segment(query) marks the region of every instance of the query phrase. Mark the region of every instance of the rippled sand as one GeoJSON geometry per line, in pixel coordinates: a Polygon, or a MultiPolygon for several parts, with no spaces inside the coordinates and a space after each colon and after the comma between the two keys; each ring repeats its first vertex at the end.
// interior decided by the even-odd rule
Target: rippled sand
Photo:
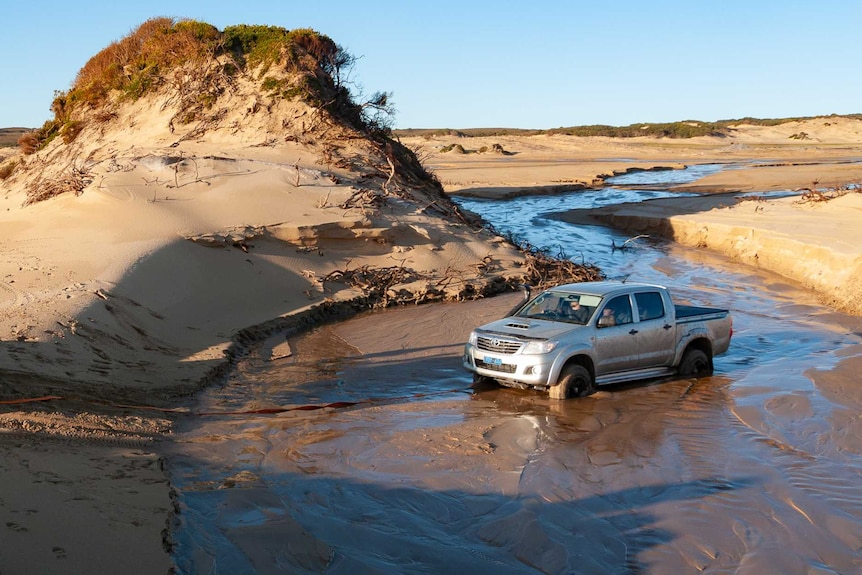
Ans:
{"type": "Polygon", "coordinates": [[[275,416],[237,416],[194,421],[180,437],[179,453],[172,457],[172,481],[180,490],[184,524],[178,543],[179,564],[189,572],[206,573],[216,566],[232,571],[319,573],[423,572],[530,573],[854,573],[862,571],[862,459],[862,432],[858,417],[862,397],[857,374],[862,352],[856,320],[814,307],[805,308],[803,324],[790,317],[795,288],[776,286],[778,295],[760,295],[743,304],[731,353],[718,359],[714,377],[612,386],[584,400],[557,402],[534,392],[495,388],[473,389],[458,364],[462,343],[471,327],[508,310],[514,298],[395,310],[361,317],[290,341],[292,356],[273,362],[251,357],[227,387],[208,394],[201,409],[321,406],[338,400],[358,403],[344,408],[287,411],[275,416]],[[758,319],[759,297],[770,298],[782,308],[758,319]]]}

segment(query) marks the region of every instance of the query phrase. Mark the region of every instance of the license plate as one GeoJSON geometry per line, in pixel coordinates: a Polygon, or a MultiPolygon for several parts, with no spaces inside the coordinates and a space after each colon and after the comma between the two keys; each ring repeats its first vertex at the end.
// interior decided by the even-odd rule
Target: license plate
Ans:
{"type": "Polygon", "coordinates": [[[491,365],[502,365],[502,360],[503,359],[486,356],[484,358],[484,363],[491,365]]]}

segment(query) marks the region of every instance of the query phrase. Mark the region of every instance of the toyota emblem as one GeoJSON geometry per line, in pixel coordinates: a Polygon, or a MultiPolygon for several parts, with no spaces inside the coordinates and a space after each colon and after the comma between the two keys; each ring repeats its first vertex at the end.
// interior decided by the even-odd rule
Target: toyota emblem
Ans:
{"type": "Polygon", "coordinates": [[[502,345],[504,343],[499,339],[494,338],[491,343],[494,347],[498,347],[502,345]]]}

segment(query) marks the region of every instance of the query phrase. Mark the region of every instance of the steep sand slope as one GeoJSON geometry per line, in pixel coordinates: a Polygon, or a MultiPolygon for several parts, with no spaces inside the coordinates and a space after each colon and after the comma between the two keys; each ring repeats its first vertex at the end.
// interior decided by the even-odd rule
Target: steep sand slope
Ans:
{"type": "Polygon", "coordinates": [[[475,297],[500,290],[523,273],[524,254],[501,239],[468,224],[433,180],[417,181],[395,147],[386,149],[302,103],[285,100],[255,106],[263,97],[256,82],[239,78],[202,122],[183,125],[173,121],[171,93],[160,93],[117,106],[107,121],[90,124],[68,145],[58,138],[37,154],[16,158],[21,163],[0,185],[0,278],[0,364],[5,372],[41,376],[78,393],[127,394],[153,397],[189,392],[219,373],[233,354],[241,353],[244,340],[287,328],[291,317],[308,313],[307,322],[368,306],[475,297]],[[33,198],[58,188],[66,192],[25,206],[33,198]]]}

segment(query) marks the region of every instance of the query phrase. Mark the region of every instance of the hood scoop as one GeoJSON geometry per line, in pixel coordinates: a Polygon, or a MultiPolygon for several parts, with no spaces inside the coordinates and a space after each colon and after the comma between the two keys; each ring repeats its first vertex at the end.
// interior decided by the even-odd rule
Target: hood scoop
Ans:
{"type": "Polygon", "coordinates": [[[510,322],[505,324],[506,327],[509,327],[517,329],[529,329],[531,326],[531,324],[522,322],[510,322]]]}

